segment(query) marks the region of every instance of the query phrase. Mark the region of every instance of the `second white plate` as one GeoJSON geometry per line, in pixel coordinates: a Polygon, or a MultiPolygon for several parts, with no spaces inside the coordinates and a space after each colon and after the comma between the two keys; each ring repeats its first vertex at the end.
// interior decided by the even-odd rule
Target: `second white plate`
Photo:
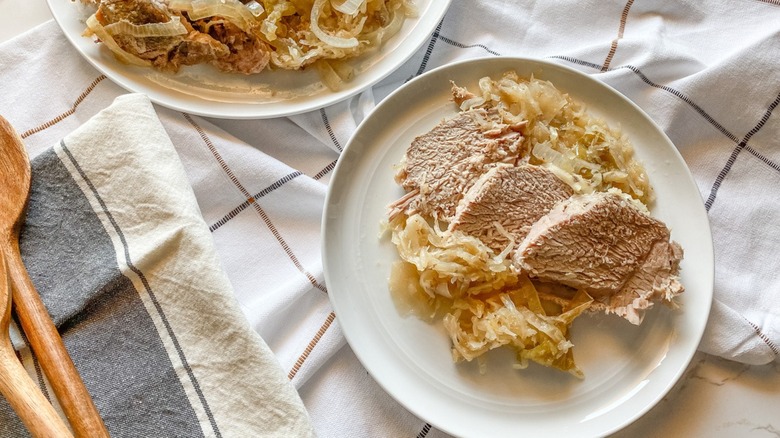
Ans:
{"type": "Polygon", "coordinates": [[[270,71],[248,76],[222,73],[209,66],[196,66],[184,68],[177,74],[165,74],[152,69],[132,66],[119,62],[108,49],[83,36],[85,17],[76,3],[68,0],[47,0],[52,15],[76,50],[90,63],[110,79],[127,90],[146,94],[156,103],[183,112],[212,117],[236,119],[253,119],[279,117],[315,110],[349,98],[384,78],[405,62],[428,40],[449,6],[450,0],[421,0],[415,3],[419,15],[415,18],[407,18],[399,32],[390,39],[376,52],[362,56],[351,61],[358,74],[338,92],[331,91],[322,84],[316,71],[270,71]]]}
{"type": "Polygon", "coordinates": [[[554,63],[520,58],[488,58],[455,63],[432,71],[406,84],[382,102],[358,129],[346,147],[333,174],[323,220],[323,261],[330,299],[351,348],[378,383],[407,409],[445,432],[464,437],[505,436],[603,436],[624,427],[655,405],[681,376],[697,348],[708,317],[712,295],[714,262],[709,224],[700,195],[687,166],[671,142],[643,111],[616,91],[589,76],[554,63]],[[426,132],[445,117],[454,116],[457,110],[450,100],[450,80],[473,89],[481,76],[497,76],[509,69],[548,80],[583,103],[593,113],[620,128],[630,138],[651,179],[658,199],[651,213],[669,224],[673,238],[684,247],[682,312],[661,307],[650,310],[641,326],[636,327],[619,318],[596,315],[579,318],[572,328],[576,359],[586,376],[584,380],[535,365],[521,371],[512,369],[513,354],[505,350],[489,353],[487,373],[480,376],[476,364],[452,364],[449,340],[441,327],[399,315],[386,285],[391,265],[398,255],[388,239],[379,240],[380,222],[386,215],[386,205],[404,193],[393,181],[394,167],[414,137],[426,132]]]}

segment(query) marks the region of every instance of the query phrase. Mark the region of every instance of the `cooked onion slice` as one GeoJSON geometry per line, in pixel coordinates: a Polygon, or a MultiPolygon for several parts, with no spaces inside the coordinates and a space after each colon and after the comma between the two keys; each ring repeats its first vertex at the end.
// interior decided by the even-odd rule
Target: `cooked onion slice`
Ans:
{"type": "Polygon", "coordinates": [[[336,10],[344,14],[350,15],[354,15],[365,2],[367,0],[346,0],[338,4],[331,1],[332,7],[336,10]]]}
{"type": "Polygon", "coordinates": [[[392,16],[389,22],[386,26],[378,28],[372,32],[362,35],[360,39],[369,40],[372,44],[377,46],[397,33],[401,28],[406,16],[400,11],[394,10],[390,12],[392,16]]]}
{"type": "Polygon", "coordinates": [[[260,3],[252,10],[238,0],[170,0],[168,4],[169,9],[176,11],[182,11],[187,12],[189,19],[194,21],[217,16],[224,18],[244,31],[249,33],[254,26],[259,25],[259,21],[258,17],[264,12],[260,3]]]}
{"type": "Polygon", "coordinates": [[[337,37],[329,34],[320,28],[319,21],[320,16],[324,7],[329,0],[316,0],[312,8],[310,22],[311,20],[310,27],[315,36],[321,40],[324,43],[336,48],[353,48],[358,46],[358,41],[356,37],[347,38],[337,37]]]}
{"type": "Polygon", "coordinates": [[[88,36],[92,34],[96,35],[104,45],[110,49],[120,61],[134,65],[148,67],[152,65],[150,61],[145,60],[122,49],[99,21],[94,14],[87,19],[86,23],[88,30],[85,34],[88,36]]]}
{"type": "Polygon", "coordinates": [[[152,23],[137,25],[126,20],[122,20],[107,25],[103,28],[111,35],[126,35],[136,37],[167,37],[188,34],[187,30],[178,17],[171,17],[171,21],[160,23],[152,23]]]}
{"type": "Polygon", "coordinates": [[[346,63],[337,61],[319,60],[314,64],[324,84],[332,91],[338,91],[342,89],[345,82],[351,81],[355,74],[354,68],[346,63]]]}
{"type": "Polygon", "coordinates": [[[326,86],[332,91],[339,91],[342,87],[343,81],[328,62],[324,60],[320,60],[314,64],[318,72],[321,79],[326,86]]]}

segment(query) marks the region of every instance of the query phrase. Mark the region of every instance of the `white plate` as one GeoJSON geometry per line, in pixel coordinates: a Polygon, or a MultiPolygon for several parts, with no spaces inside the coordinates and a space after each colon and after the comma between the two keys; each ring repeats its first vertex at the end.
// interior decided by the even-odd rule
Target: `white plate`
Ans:
{"type": "Polygon", "coordinates": [[[569,68],[543,61],[517,58],[490,58],[461,62],[436,69],[409,82],[384,100],[359,127],[346,147],[333,174],[323,218],[323,258],[330,299],[349,344],[368,371],[385,390],[410,411],[445,432],[465,437],[530,436],[601,436],[620,429],[646,412],[665,395],[685,370],[697,348],[708,317],[712,295],[714,264],[709,224],[700,194],[681,156],[663,132],[636,105],[603,83],[569,68]],[[393,181],[393,169],[412,139],[457,112],[450,100],[450,80],[475,90],[478,78],[511,70],[549,80],[587,106],[593,113],[622,128],[634,144],[639,159],[645,164],[658,197],[651,213],[671,226],[672,237],[684,247],[682,312],[660,307],[650,310],[641,326],[636,327],[619,318],[596,315],[578,318],[572,329],[576,360],[587,377],[581,381],[564,373],[534,365],[521,371],[511,369],[513,355],[506,351],[490,352],[487,374],[480,375],[475,364],[452,364],[449,341],[440,325],[429,325],[413,317],[399,317],[387,287],[389,268],[398,255],[390,241],[377,238],[386,205],[404,193],[393,181]]]}
{"type": "Polygon", "coordinates": [[[407,18],[398,34],[394,35],[379,51],[354,59],[351,63],[359,73],[341,91],[333,92],[322,85],[314,68],[303,71],[277,71],[248,76],[222,73],[209,66],[196,66],[184,68],[177,74],[165,74],[152,69],[126,65],[116,60],[108,49],[83,36],[85,16],[78,4],[68,0],[47,0],[52,15],[74,47],[96,68],[117,84],[130,91],[147,94],[155,103],[177,110],[193,114],[222,118],[241,119],[270,118],[295,114],[318,109],[348,98],[381,80],[405,62],[428,40],[446,11],[451,0],[420,0],[416,2],[418,18],[407,18]]]}

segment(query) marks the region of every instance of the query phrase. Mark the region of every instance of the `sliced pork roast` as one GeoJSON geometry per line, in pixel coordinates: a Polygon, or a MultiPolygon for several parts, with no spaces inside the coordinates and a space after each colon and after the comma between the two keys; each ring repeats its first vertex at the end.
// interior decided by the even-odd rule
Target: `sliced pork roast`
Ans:
{"type": "Polygon", "coordinates": [[[478,178],[461,200],[456,209],[455,216],[449,226],[450,231],[458,230],[478,238],[499,254],[510,244],[510,237],[514,244],[521,242],[535,222],[550,211],[557,203],[570,197],[573,193],[572,188],[544,167],[529,165],[512,166],[506,165],[497,165],[478,178]]]}
{"type": "Polygon", "coordinates": [[[643,309],[650,308],[655,301],[671,302],[672,298],[684,291],[678,277],[679,265],[683,255],[680,245],[670,240],[670,231],[662,222],[649,216],[643,208],[626,195],[612,192],[574,196],[560,203],[533,225],[513,255],[513,264],[539,280],[563,284],[573,288],[586,290],[597,302],[596,307],[620,315],[634,324],[642,323],[643,309]]]}
{"type": "Polygon", "coordinates": [[[415,138],[402,159],[401,167],[396,175],[396,181],[407,191],[407,195],[389,206],[389,215],[391,219],[401,213],[409,215],[417,213],[448,221],[454,216],[457,205],[466,192],[480,176],[499,163],[517,164],[521,156],[528,156],[523,150],[522,126],[513,126],[502,123],[500,114],[482,109],[471,109],[460,113],[456,117],[444,120],[430,131],[415,138]]]}

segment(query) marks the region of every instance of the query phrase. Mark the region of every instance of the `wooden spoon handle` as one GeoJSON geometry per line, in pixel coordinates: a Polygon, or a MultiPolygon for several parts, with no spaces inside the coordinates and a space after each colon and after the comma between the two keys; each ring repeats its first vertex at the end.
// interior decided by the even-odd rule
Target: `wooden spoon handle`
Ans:
{"type": "Polygon", "coordinates": [[[0,390],[33,437],[47,438],[52,437],[73,437],[70,431],[51,405],[27,373],[15,355],[11,343],[5,333],[0,346],[0,390]]]}
{"type": "Polygon", "coordinates": [[[77,437],[93,438],[110,437],[89,393],[75,367],[47,310],[30,279],[19,252],[18,242],[14,241],[5,253],[12,286],[12,301],[19,321],[33,351],[37,357],[74,432],[77,437]]]}

